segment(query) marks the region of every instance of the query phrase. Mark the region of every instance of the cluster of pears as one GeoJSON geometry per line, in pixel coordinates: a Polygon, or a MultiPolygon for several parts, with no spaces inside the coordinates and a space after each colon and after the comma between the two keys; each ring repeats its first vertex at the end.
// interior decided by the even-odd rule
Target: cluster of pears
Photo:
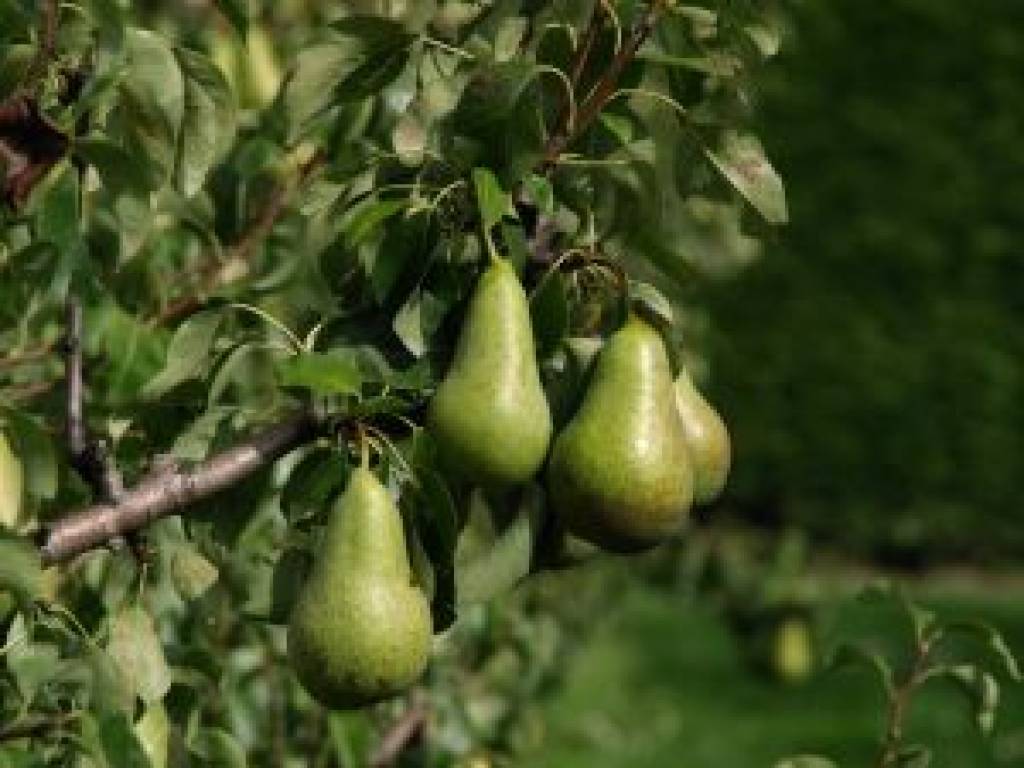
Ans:
{"type": "MultiPolygon", "coordinates": [[[[730,461],[729,437],[720,418],[699,394],[684,371],[675,382],[661,334],[635,314],[609,338],[600,352],[578,412],[556,437],[537,363],[528,299],[511,264],[497,257],[483,273],[471,298],[450,368],[429,406],[427,422],[445,472],[463,483],[497,490],[527,484],[545,465],[550,512],[570,534],[613,552],[633,552],[659,544],[681,528],[692,503],[711,501],[723,488],[730,461]]],[[[433,629],[427,597],[414,581],[399,511],[387,491],[370,470],[365,457],[331,512],[321,550],[292,612],[288,637],[289,655],[300,681],[313,696],[333,709],[361,707],[391,697],[413,683],[425,671],[433,629]]]]}
{"type": "Polygon", "coordinates": [[[730,463],[729,436],[720,417],[698,392],[684,369],[674,382],[668,355],[660,333],[634,313],[602,347],[578,412],[552,441],[552,418],[539,376],[527,297],[512,266],[498,258],[486,270],[472,296],[450,370],[439,387],[428,412],[428,425],[449,472],[483,487],[505,487],[529,482],[547,460],[546,481],[551,511],[570,534],[613,552],[635,552],[658,544],[681,529],[692,502],[708,503],[722,491],[730,463]]]}

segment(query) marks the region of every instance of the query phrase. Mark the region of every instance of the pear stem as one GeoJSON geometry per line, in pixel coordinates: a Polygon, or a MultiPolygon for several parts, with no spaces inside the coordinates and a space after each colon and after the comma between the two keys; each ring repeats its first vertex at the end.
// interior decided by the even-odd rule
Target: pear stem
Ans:
{"type": "Polygon", "coordinates": [[[360,455],[360,467],[368,470],[370,462],[370,440],[367,434],[365,425],[360,422],[357,426],[359,439],[360,455]]]}

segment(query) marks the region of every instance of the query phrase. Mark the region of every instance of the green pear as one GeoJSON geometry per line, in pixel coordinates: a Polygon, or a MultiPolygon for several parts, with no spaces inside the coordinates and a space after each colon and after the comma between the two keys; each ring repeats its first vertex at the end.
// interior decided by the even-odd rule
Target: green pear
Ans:
{"type": "Polygon", "coordinates": [[[681,529],[694,496],[689,451],[676,409],[670,363],[660,334],[643,320],[633,315],[609,340],[599,354],[579,411],[555,440],[547,475],[550,497],[568,532],[605,549],[618,552],[634,552],[656,545],[681,529]]]}
{"type": "Polygon", "coordinates": [[[534,476],[545,459],[552,431],[550,410],[540,382],[527,297],[512,266],[499,258],[482,275],[472,295],[450,369],[429,405],[427,425],[438,446],[441,461],[447,470],[479,486],[500,487],[522,484],[534,476]]]}
{"type": "Polygon", "coordinates": [[[687,372],[683,368],[675,381],[676,401],[692,460],[694,480],[694,498],[697,503],[708,503],[717,498],[723,489],[729,472],[731,461],[731,449],[729,433],[722,419],[696,388],[687,372]]]}
{"type": "Polygon", "coordinates": [[[4,433],[0,431],[0,528],[14,528],[19,522],[21,513],[24,479],[22,464],[11,448],[4,433]]]}
{"type": "Polygon", "coordinates": [[[297,600],[288,630],[288,653],[299,680],[312,696],[330,708],[358,708],[392,697],[412,685],[422,674],[428,661],[432,635],[431,613],[426,597],[413,580],[400,513],[385,488],[364,463],[354,471],[344,493],[332,509],[321,550],[297,600]]]}

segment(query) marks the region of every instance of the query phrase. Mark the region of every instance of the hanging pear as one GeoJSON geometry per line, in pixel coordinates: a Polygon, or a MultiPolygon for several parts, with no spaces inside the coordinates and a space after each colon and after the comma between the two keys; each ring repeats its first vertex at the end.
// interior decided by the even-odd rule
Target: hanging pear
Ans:
{"type": "Polygon", "coordinates": [[[497,258],[482,275],[472,296],[450,368],[429,406],[427,425],[437,443],[442,463],[449,471],[479,486],[504,487],[525,483],[538,472],[547,452],[552,430],[550,410],[540,382],[527,297],[511,264],[497,258]]]}
{"type": "Polygon", "coordinates": [[[324,543],[294,608],[288,631],[288,653],[298,678],[312,696],[328,707],[341,709],[358,708],[392,697],[410,686],[422,675],[428,660],[432,634],[431,616],[427,598],[413,580],[400,513],[383,485],[374,477],[365,460],[353,473],[347,488],[330,513],[324,543]]]}
{"type": "Polygon", "coordinates": [[[577,414],[556,438],[546,477],[554,507],[570,533],[614,552],[635,552],[659,543],[681,529],[692,501],[693,485],[689,453],[676,407],[669,361],[662,339],[655,329],[637,316],[630,316],[625,325],[611,336],[599,354],[591,380],[577,414]]]}
{"type": "Polygon", "coordinates": [[[15,527],[19,522],[21,511],[24,480],[22,464],[11,448],[4,433],[0,430],[0,529],[15,527]]]}
{"type": "Polygon", "coordinates": [[[715,500],[724,488],[731,464],[731,451],[730,438],[723,420],[696,388],[686,370],[681,369],[675,383],[676,400],[692,462],[694,479],[694,498],[697,503],[704,504],[715,500]]]}

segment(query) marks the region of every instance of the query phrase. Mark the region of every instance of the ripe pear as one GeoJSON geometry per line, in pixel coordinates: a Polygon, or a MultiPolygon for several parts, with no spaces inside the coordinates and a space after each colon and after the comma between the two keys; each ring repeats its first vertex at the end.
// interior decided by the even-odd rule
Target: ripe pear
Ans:
{"type": "Polygon", "coordinates": [[[11,448],[4,433],[0,431],[0,528],[14,528],[19,522],[21,513],[24,479],[22,464],[11,448]]]}
{"type": "Polygon", "coordinates": [[[426,597],[414,581],[408,557],[400,512],[383,486],[364,463],[353,472],[347,488],[331,511],[323,544],[307,581],[302,587],[289,623],[288,653],[300,682],[314,698],[330,708],[358,708],[392,697],[411,685],[422,675],[428,660],[432,635],[431,612],[426,597]]]}
{"type": "Polygon", "coordinates": [[[525,483],[536,474],[546,455],[552,432],[552,419],[539,376],[527,297],[511,264],[497,258],[482,275],[472,295],[450,368],[430,404],[426,424],[438,445],[441,462],[449,471],[476,485],[499,488],[525,483]]]}
{"type": "Polygon", "coordinates": [[[579,411],[555,440],[547,475],[550,497],[568,532],[608,550],[618,552],[635,552],[658,544],[682,528],[693,497],[693,478],[683,427],[676,410],[671,371],[666,349],[658,332],[639,317],[631,316],[623,327],[611,336],[600,353],[579,411]]]}
{"type": "Polygon", "coordinates": [[[731,449],[729,433],[721,417],[696,388],[686,370],[682,368],[675,382],[676,401],[692,460],[694,480],[694,499],[699,504],[709,503],[717,498],[723,489],[729,472],[731,461],[731,449]]]}

